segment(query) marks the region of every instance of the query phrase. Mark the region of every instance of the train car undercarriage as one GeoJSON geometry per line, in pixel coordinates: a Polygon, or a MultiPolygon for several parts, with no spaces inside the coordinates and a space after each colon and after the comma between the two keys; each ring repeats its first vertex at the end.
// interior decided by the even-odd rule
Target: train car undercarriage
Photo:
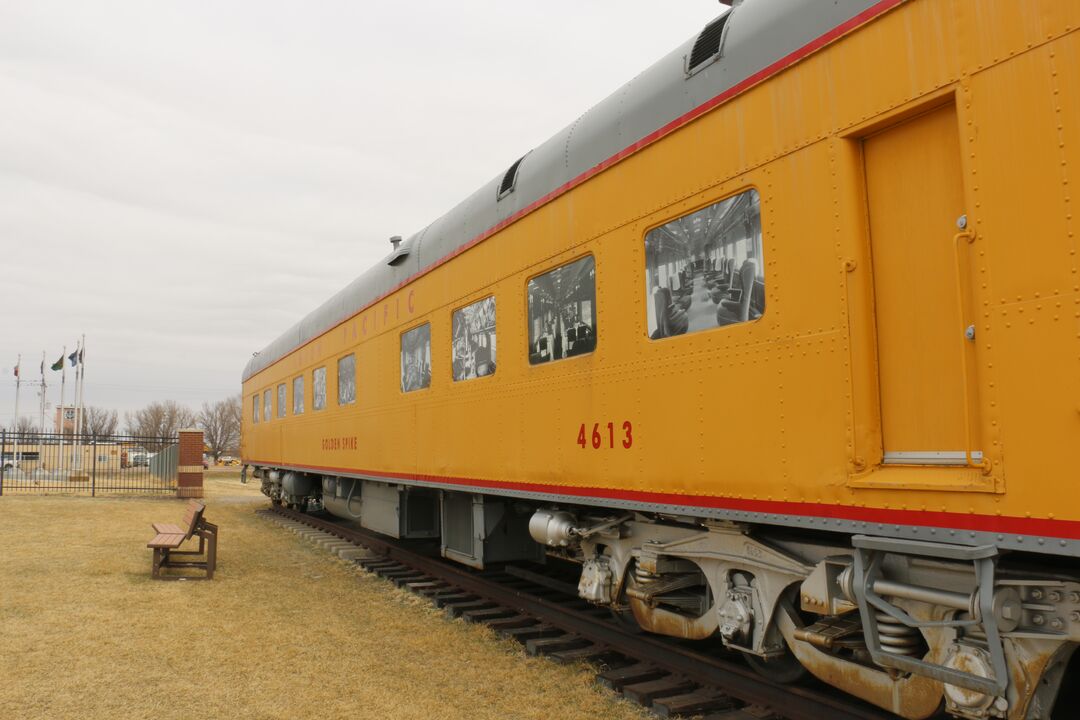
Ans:
{"type": "Polygon", "coordinates": [[[960,718],[1054,719],[1054,708],[1080,635],[1080,584],[1071,580],[1075,573],[1033,564],[1037,556],[1007,555],[994,546],[972,546],[858,535],[800,532],[766,526],[680,516],[542,503],[537,501],[260,468],[254,471],[271,500],[304,510],[320,509],[396,538],[438,538],[444,557],[479,569],[495,563],[561,558],[580,564],[579,595],[652,633],[722,645],[743,654],[754,670],[782,682],[795,681],[809,673],[832,686],[912,720],[948,713],[960,718]]]}

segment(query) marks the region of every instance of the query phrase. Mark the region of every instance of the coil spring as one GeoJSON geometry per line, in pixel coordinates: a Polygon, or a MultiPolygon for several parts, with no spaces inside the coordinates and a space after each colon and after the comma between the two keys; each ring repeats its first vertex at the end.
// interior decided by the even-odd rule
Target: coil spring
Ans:
{"type": "Polygon", "coordinates": [[[878,611],[875,615],[878,628],[879,641],[883,650],[896,655],[909,656],[921,656],[922,637],[916,628],[909,627],[886,613],[878,611]]]}
{"type": "Polygon", "coordinates": [[[647,585],[660,579],[660,575],[652,573],[635,564],[633,572],[635,581],[641,585],[647,585]]]}

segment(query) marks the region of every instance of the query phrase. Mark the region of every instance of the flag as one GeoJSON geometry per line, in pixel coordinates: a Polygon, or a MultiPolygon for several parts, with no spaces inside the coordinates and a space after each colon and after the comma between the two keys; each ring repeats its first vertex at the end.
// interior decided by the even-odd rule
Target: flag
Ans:
{"type": "Polygon", "coordinates": [[[44,359],[43,359],[40,366],[40,373],[43,378],[44,376],[44,367],[45,363],[44,359]]]}
{"type": "Polygon", "coordinates": [[[63,353],[55,363],[50,366],[53,371],[60,371],[63,367],[63,362],[64,358],[63,353]]]}
{"type": "Polygon", "coordinates": [[[74,367],[78,364],[79,358],[79,353],[78,349],[68,356],[71,366],[74,367]]]}
{"type": "Polygon", "coordinates": [[[14,368],[14,375],[17,379],[18,378],[20,373],[20,368],[18,363],[14,368]]]}
{"type": "Polygon", "coordinates": [[[84,361],[84,348],[81,348],[78,353],[78,361],[81,365],[84,361]]]}

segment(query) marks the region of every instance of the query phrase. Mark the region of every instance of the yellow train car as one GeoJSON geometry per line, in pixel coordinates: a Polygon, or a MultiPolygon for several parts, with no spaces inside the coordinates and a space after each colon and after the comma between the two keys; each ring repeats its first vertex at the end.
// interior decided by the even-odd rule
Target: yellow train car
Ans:
{"type": "Polygon", "coordinates": [[[1080,284],[1075,193],[1080,164],[1080,6],[1071,0],[746,0],[424,230],[394,245],[393,253],[258,354],[245,369],[242,455],[275,502],[325,510],[397,537],[440,537],[445,556],[474,566],[556,555],[581,563],[581,597],[631,616],[647,631],[722,643],[773,677],[793,678],[803,671],[905,717],[1072,718],[1056,698],[1076,672],[1070,662],[1080,635],[1080,497],[1072,454],[1080,445],[1080,284]]]}

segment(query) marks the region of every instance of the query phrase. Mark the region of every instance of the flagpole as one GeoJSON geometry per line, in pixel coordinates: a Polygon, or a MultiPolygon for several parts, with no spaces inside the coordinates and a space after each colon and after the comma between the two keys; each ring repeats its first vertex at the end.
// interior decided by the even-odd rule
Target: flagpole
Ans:
{"type": "Polygon", "coordinates": [[[80,379],[79,402],[80,409],[78,419],[78,427],[80,435],[84,434],[85,430],[85,404],[84,400],[85,382],[85,363],[84,359],[85,347],[85,334],[83,334],[81,340],[81,347],[78,358],[79,362],[80,379]]]}
{"type": "Polygon", "coordinates": [[[85,334],[83,334],[80,340],[77,358],[77,377],[76,426],[77,446],[79,449],[77,457],[77,467],[81,469],[82,461],[82,441],[84,418],[84,372],[83,361],[85,346],[85,334]]]}
{"type": "Polygon", "coordinates": [[[77,340],[75,350],[73,353],[74,360],[68,358],[74,368],[73,409],[74,413],[73,424],[73,437],[71,451],[71,467],[72,471],[78,471],[79,467],[79,457],[80,441],[78,435],[78,420],[79,408],[78,404],[79,388],[79,376],[78,357],[80,346],[77,340]]]}
{"type": "Polygon", "coordinates": [[[59,432],[60,432],[59,459],[60,465],[59,469],[62,475],[64,471],[64,416],[65,412],[64,405],[65,388],[66,380],[66,368],[64,361],[66,358],[66,344],[63,348],[60,362],[62,375],[59,418],[60,422],[59,432]]]}
{"type": "Polygon", "coordinates": [[[16,382],[15,407],[14,436],[14,444],[13,451],[15,467],[17,469],[21,468],[19,453],[19,399],[21,383],[21,355],[19,353],[15,370],[16,382]]]}
{"type": "Polygon", "coordinates": [[[44,367],[46,354],[43,350],[40,368],[41,382],[39,433],[46,433],[45,420],[46,398],[47,383],[45,378],[44,367]]]}

